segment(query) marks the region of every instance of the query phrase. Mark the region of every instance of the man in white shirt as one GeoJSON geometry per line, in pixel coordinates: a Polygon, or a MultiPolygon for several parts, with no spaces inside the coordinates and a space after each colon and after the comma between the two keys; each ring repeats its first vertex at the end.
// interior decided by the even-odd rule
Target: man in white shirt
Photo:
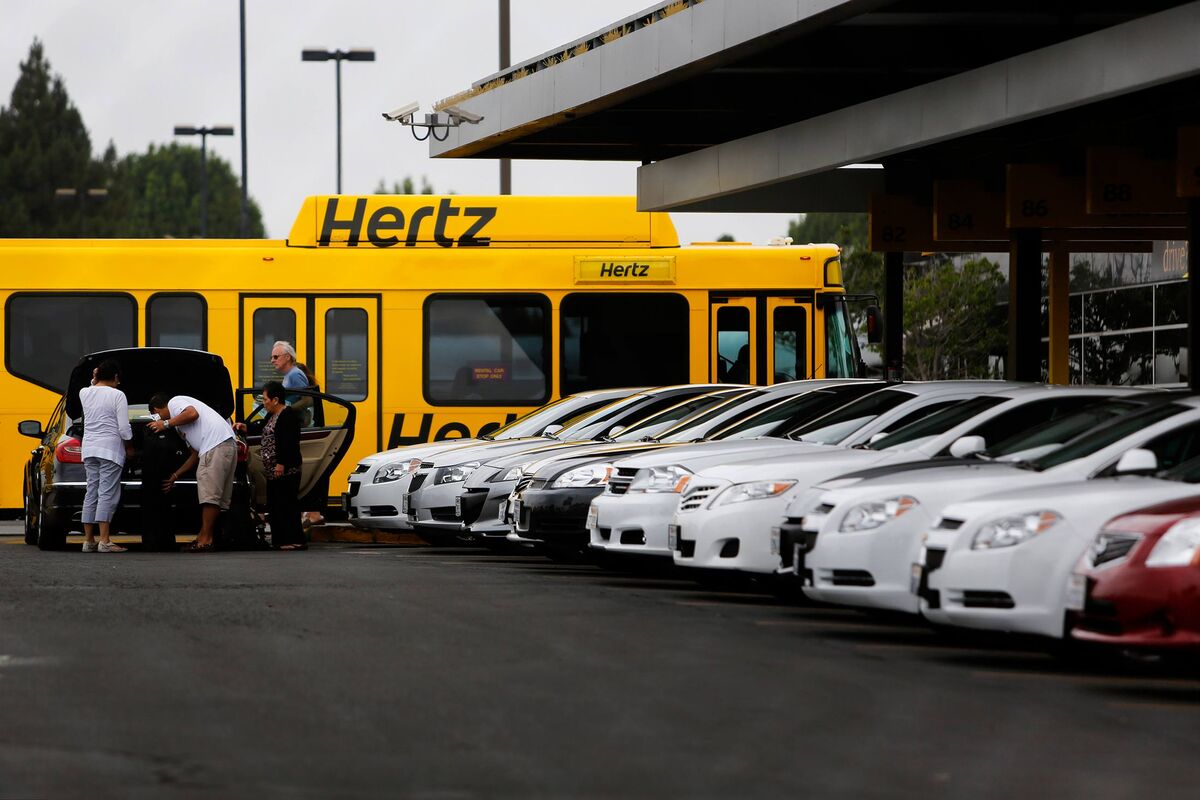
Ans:
{"type": "Polygon", "coordinates": [[[120,478],[132,435],[126,395],[119,388],[119,366],[113,359],[107,359],[93,370],[92,386],[81,388],[79,393],[84,425],[82,453],[87,481],[82,515],[85,537],[82,552],[119,553],[127,550],[110,540],[111,522],[120,499],[120,478]],[[99,529],[99,543],[95,539],[97,525],[99,529]]]}
{"type": "Polygon", "coordinates": [[[168,492],[179,477],[196,465],[197,492],[201,511],[201,528],[195,541],[183,548],[185,552],[212,552],[215,528],[221,511],[230,509],[237,452],[233,429],[229,422],[209,406],[194,398],[182,395],[171,397],[163,393],[156,393],[150,400],[150,410],[160,417],[148,426],[151,431],[156,433],[166,428],[176,429],[183,437],[191,450],[189,457],[164,483],[163,490],[168,492]]]}

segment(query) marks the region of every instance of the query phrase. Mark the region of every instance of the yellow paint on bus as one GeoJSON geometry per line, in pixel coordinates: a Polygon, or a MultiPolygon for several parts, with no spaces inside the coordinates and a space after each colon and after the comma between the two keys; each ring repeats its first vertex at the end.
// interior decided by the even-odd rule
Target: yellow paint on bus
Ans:
{"type": "Polygon", "coordinates": [[[797,378],[849,376],[858,370],[858,347],[850,333],[836,246],[680,245],[667,214],[637,212],[633,198],[414,196],[319,196],[306,199],[286,240],[0,240],[5,368],[0,380],[0,508],[16,509],[22,506],[22,467],[34,442],[17,434],[17,421],[49,417],[75,361],[86,352],[133,346],[197,346],[221,355],[238,386],[257,386],[274,376],[267,356],[275,339],[290,340],[325,389],[357,405],[356,439],[329,487],[335,498],[358,458],[388,447],[433,439],[474,436],[564,394],[593,387],[715,381],[765,384],[797,378]]]}

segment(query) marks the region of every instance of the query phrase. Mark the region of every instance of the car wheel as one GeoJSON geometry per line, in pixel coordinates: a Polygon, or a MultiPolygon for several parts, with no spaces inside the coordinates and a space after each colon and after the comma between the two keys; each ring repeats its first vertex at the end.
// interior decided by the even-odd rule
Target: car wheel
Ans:
{"type": "Polygon", "coordinates": [[[39,510],[36,527],[36,543],[39,549],[46,551],[62,549],[65,545],[66,537],[66,531],[56,526],[47,524],[46,515],[39,510]]]}
{"type": "Polygon", "coordinates": [[[37,544],[38,538],[36,529],[31,518],[31,504],[28,494],[25,494],[23,499],[24,513],[24,540],[26,544],[31,545],[37,544]]]}

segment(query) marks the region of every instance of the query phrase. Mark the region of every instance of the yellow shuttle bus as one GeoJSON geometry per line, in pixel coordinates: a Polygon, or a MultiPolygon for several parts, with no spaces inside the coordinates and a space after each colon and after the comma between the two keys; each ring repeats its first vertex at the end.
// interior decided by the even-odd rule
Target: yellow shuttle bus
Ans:
{"type": "Polygon", "coordinates": [[[22,508],[22,465],[28,457],[29,440],[18,435],[17,421],[48,418],[75,363],[85,353],[127,346],[167,346],[205,349],[220,354],[241,387],[260,386],[274,376],[268,355],[275,340],[289,340],[325,390],[357,405],[355,441],[332,482],[332,493],[360,457],[392,446],[480,434],[559,396],[589,388],[715,381],[766,384],[799,378],[857,376],[862,362],[850,328],[836,245],[770,246],[706,243],[681,246],[667,214],[637,212],[633,198],[413,196],[319,196],[306,199],[286,240],[1,240],[4,371],[0,381],[0,509],[22,508]]]}

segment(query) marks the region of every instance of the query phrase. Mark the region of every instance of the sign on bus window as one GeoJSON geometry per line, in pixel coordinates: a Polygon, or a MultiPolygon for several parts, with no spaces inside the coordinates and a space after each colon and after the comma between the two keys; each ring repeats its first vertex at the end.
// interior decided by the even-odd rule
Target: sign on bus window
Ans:
{"type": "Polygon", "coordinates": [[[326,392],[350,401],[360,401],[366,399],[368,391],[368,314],[363,308],[334,308],[327,311],[325,317],[324,375],[326,392]]]}

